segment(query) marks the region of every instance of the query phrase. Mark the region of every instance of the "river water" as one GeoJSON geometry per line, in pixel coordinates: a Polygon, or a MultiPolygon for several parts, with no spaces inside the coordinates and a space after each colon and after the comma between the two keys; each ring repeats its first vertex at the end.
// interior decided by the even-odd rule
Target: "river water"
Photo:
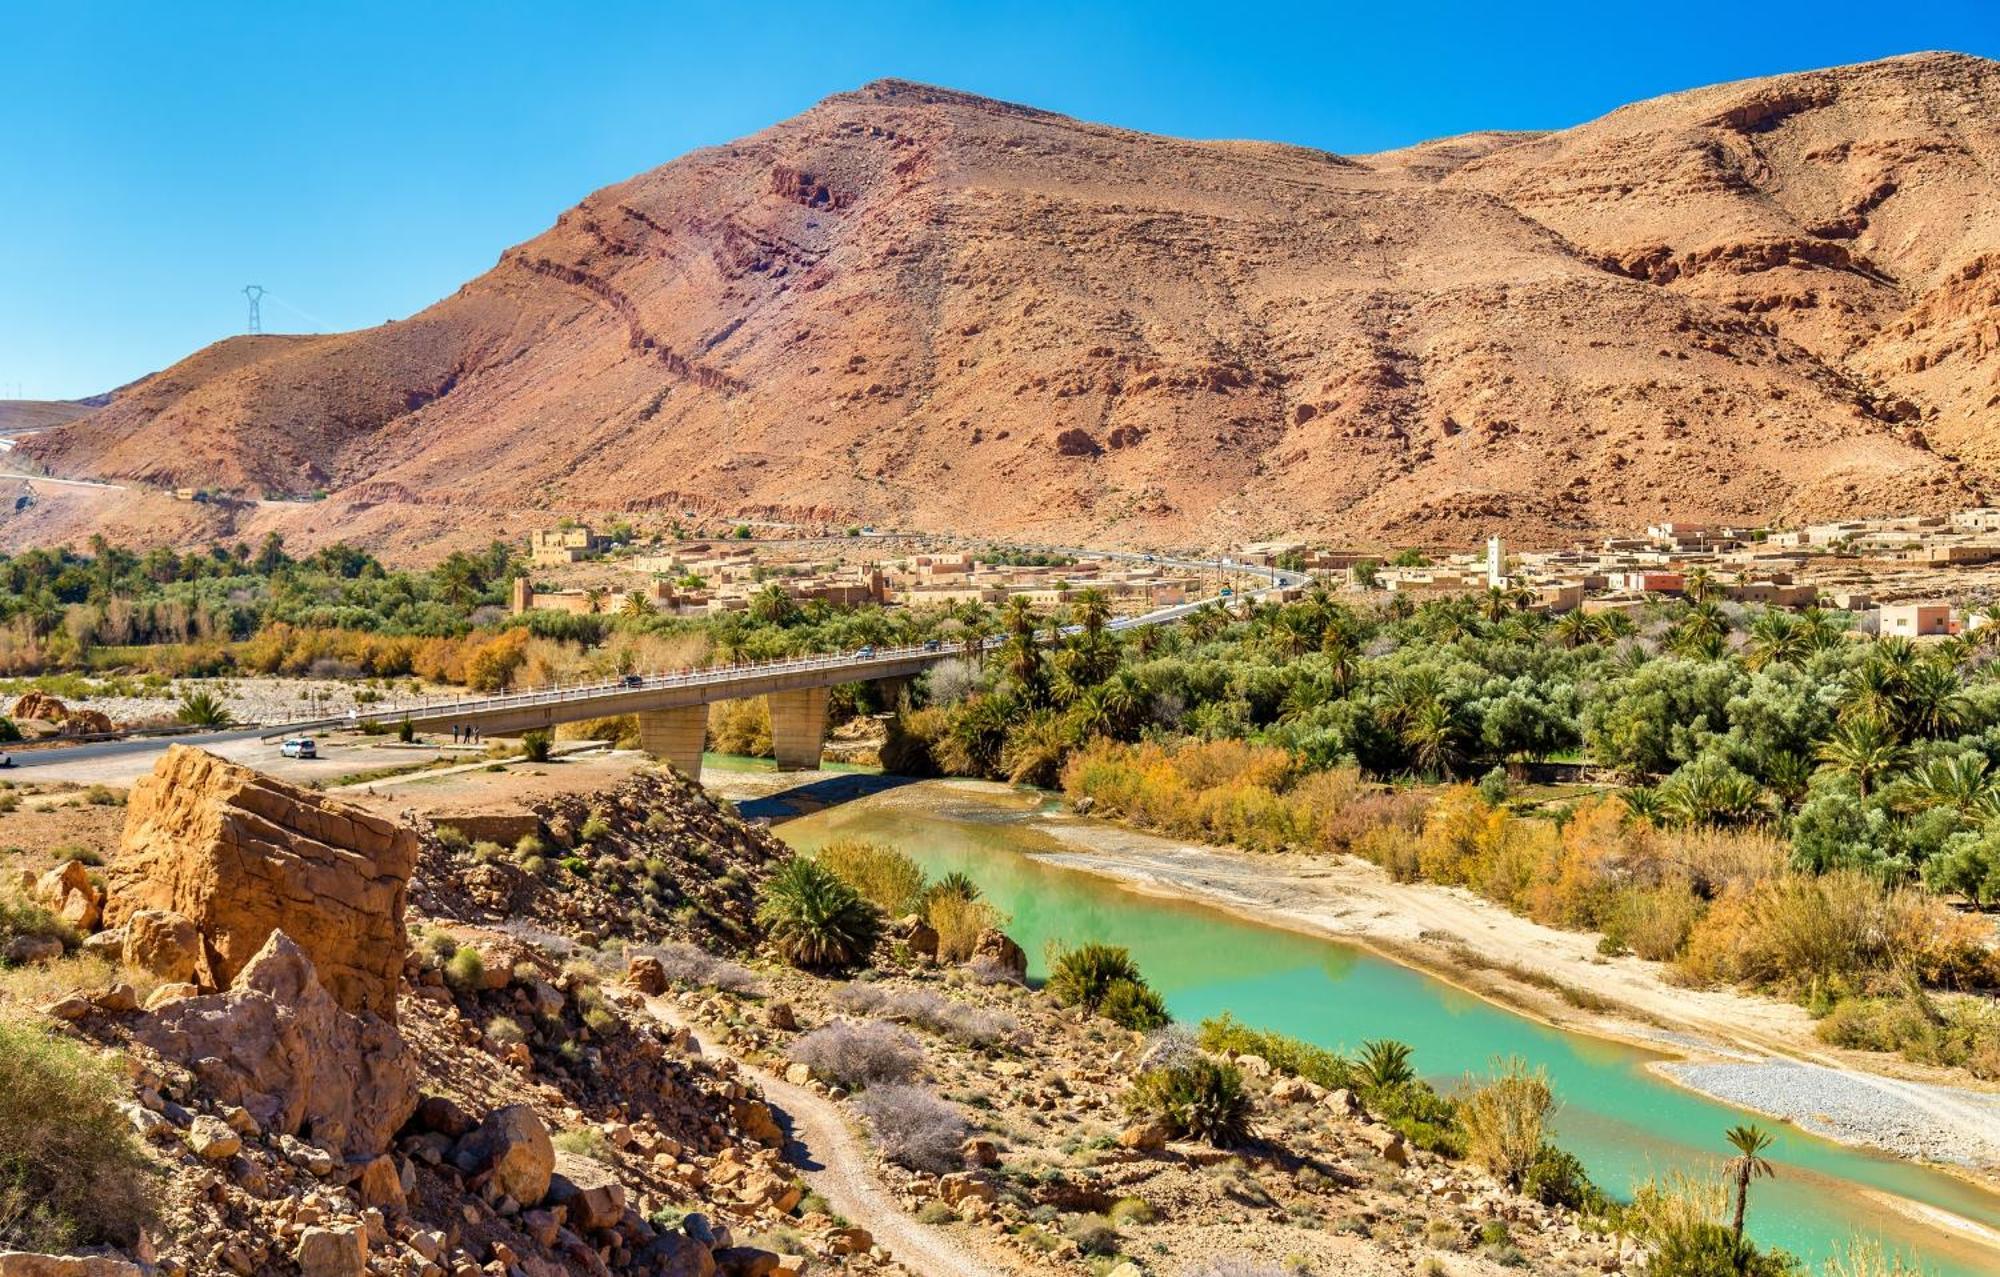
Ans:
{"type": "Polygon", "coordinates": [[[782,805],[755,804],[779,819],[775,833],[807,851],[835,838],[855,837],[893,844],[917,859],[933,875],[964,871],[1011,920],[1007,929],[1030,955],[1030,978],[1042,975],[1045,944],[1099,941],[1126,946],[1179,1021],[1190,1024],[1225,1011],[1252,1026],[1283,1032],[1329,1048],[1350,1050],[1367,1038],[1392,1037],[1411,1043],[1420,1072],[1445,1087],[1514,1054],[1545,1068],[1562,1106],[1555,1120],[1557,1140],[1583,1160],[1594,1180],[1616,1195],[1671,1169],[1714,1174],[1726,1150],[1722,1134],[1732,1124],[1755,1120],[1776,1133],[1777,1178],[1753,1184],[1748,1229],[1759,1241],[1783,1246],[1817,1264],[1858,1231],[1916,1258],[1943,1277],[1989,1277],[2000,1272],[2000,1252],[1974,1236],[2000,1241],[2000,1197],[1943,1172],[1834,1143],[1702,1097],[1660,1079],[1646,1068],[1662,1055],[1547,1027],[1408,968],[1343,943],[1257,923],[1202,905],[1137,893],[1109,880],[1037,859],[1065,849],[1037,825],[1038,800],[939,782],[927,782],[785,820],[782,805]]]}

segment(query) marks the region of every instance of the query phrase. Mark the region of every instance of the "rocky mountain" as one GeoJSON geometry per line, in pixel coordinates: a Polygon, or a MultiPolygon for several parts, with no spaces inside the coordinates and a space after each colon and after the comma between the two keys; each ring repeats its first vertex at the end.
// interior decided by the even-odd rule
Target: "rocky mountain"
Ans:
{"type": "Polygon", "coordinates": [[[896,80],[873,83],[737,143],[700,151],[592,195],[452,296],[405,321],[336,336],[231,338],[125,390],[106,408],[20,449],[59,474],[282,493],[333,490],[316,523],[411,537],[497,511],[694,511],[1139,543],[1194,543],[1297,529],[1378,542],[1461,540],[1493,530],[1544,538],[1674,517],[1776,517],[1941,507],[1978,500],[2000,467],[2000,139],[2000,64],[1957,54],[1922,55],[1676,93],[1558,133],[1479,133],[1357,158],[1268,143],[1178,141],[896,80]]]}

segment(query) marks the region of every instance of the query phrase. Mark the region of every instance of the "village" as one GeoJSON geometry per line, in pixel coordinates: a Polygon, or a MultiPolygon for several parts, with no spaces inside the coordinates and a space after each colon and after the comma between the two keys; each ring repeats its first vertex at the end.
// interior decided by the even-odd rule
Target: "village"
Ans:
{"type": "Polygon", "coordinates": [[[1386,594],[1415,600],[1505,590],[1514,606],[1552,612],[1634,611],[1661,599],[1686,598],[1795,609],[1817,607],[1854,613],[1867,631],[1914,638],[1954,635],[1989,623],[1982,606],[2000,593],[2000,508],[1981,507],[1940,515],[1859,518],[1789,527],[1721,525],[1672,521],[1566,548],[1508,550],[1496,536],[1481,551],[1439,554],[1411,548],[1391,555],[1286,540],[1238,544],[1209,561],[1159,554],[1027,548],[908,533],[757,538],[742,535],[650,546],[617,542],[581,523],[536,530],[528,536],[532,576],[515,581],[512,609],[585,613],[637,609],[696,617],[743,611],[774,590],[797,605],[933,608],[999,605],[1017,595],[1042,611],[1062,608],[1084,589],[1100,590],[1125,615],[1271,586],[1276,571],[1296,574],[1274,597],[1298,597],[1311,583],[1357,598],[1386,594]]]}

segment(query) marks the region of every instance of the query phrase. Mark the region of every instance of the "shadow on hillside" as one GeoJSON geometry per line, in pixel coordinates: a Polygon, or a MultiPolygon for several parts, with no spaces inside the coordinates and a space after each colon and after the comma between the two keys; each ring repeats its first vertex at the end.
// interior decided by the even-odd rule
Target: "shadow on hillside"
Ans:
{"type": "Polygon", "coordinates": [[[911,777],[869,773],[841,773],[820,776],[793,788],[776,793],[737,801],[737,812],[746,820],[766,820],[776,825],[838,805],[879,794],[915,782],[911,777]]]}

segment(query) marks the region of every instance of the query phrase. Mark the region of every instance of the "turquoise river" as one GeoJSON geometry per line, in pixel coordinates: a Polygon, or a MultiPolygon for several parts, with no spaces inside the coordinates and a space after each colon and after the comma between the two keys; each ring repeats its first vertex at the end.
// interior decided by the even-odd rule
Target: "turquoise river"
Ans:
{"type": "Polygon", "coordinates": [[[1623,1195],[1648,1177],[1676,1168],[1712,1173],[1725,1128],[1757,1119],[1781,1132],[1774,1154],[1779,1176],[1754,1186],[1750,1229],[1761,1242],[1779,1244],[1817,1264],[1857,1232],[1870,1234],[1945,1277],[1989,1277],[2000,1272],[2000,1252],[1973,1237],[2000,1238],[2000,1197],[1944,1172],[1829,1142],[1702,1097],[1655,1076],[1645,1067],[1660,1056],[1626,1045],[1564,1032],[1496,1006],[1441,981],[1343,943],[1256,923],[1201,904],[1137,893],[1101,877],[1054,865],[1036,857],[1061,847],[1035,824],[1035,803],[930,781],[925,804],[866,797],[788,820],[777,810],[777,834],[808,851],[835,837],[859,837],[893,844],[915,857],[933,875],[962,870],[1011,918],[1008,930],[1031,957],[1031,978],[1038,977],[1045,942],[1103,941],[1127,946],[1179,1020],[1188,1023],[1225,1011],[1254,1026],[1287,1033],[1330,1048],[1352,1048],[1366,1038],[1394,1037],[1413,1044],[1420,1069],[1442,1086],[1484,1069],[1497,1056],[1518,1055],[1545,1067],[1562,1102],[1556,1135],[1607,1189],[1623,1195]]]}

